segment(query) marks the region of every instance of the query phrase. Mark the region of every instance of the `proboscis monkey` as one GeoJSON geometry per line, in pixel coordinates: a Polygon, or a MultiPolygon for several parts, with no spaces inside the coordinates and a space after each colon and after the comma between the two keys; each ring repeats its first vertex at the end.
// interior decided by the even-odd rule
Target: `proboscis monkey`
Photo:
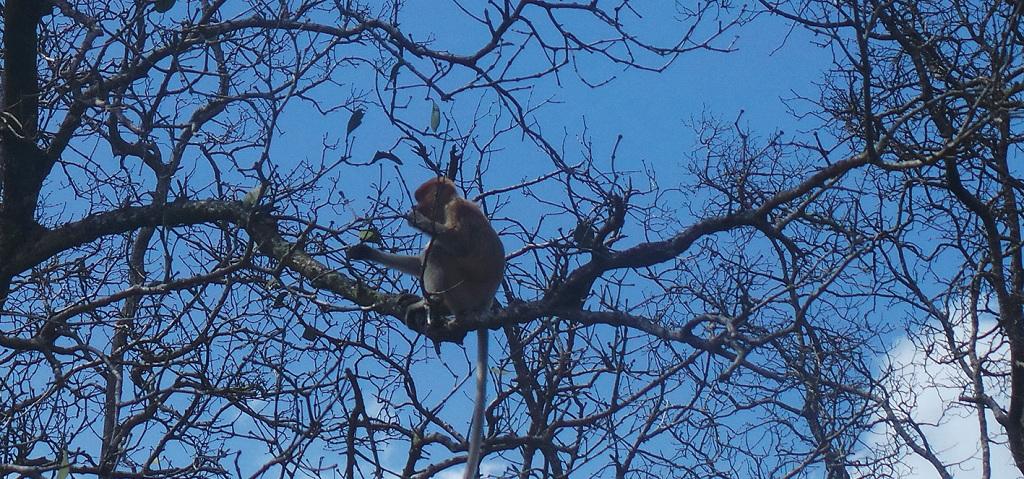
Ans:
{"type": "MultiPolygon", "coordinates": [[[[419,256],[396,255],[383,252],[361,243],[349,248],[348,258],[373,261],[393,269],[422,278],[426,299],[409,307],[406,319],[412,314],[426,313],[428,324],[437,313],[430,310],[429,296],[440,297],[440,302],[458,321],[475,318],[489,310],[504,273],[505,259],[504,248],[497,233],[479,207],[469,200],[460,197],[453,182],[447,178],[440,177],[427,180],[415,192],[416,204],[408,216],[409,224],[429,235],[431,239],[419,256]]],[[[465,478],[475,478],[480,461],[486,391],[486,379],[488,356],[488,329],[481,326],[478,330],[478,351],[476,363],[476,392],[465,478]]]]}

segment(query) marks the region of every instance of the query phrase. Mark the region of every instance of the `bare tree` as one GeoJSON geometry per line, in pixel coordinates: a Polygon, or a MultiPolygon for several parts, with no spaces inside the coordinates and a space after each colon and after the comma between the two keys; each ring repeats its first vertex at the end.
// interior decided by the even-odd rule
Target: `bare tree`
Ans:
{"type": "Polygon", "coordinates": [[[942,373],[907,384],[906,362],[883,361],[870,372],[870,384],[856,392],[876,409],[874,416],[890,439],[863,456],[859,475],[886,477],[899,472],[907,456],[917,456],[940,477],[959,477],[964,458],[935,446],[936,425],[913,414],[921,389],[946,388],[961,392],[943,405],[939,425],[960,414],[974,418],[974,433],[979,439],[974,457],[981,465],[971,476],[996,477],[993,453],[1008,447],[1017,469],[1024,472],[1024,436],[1021,429],[1024,404],[1024,384],[1021,300],[1024,281],[1020,251],[1019,172],[1013,159],[1020,154],[1021,8],[1017,2],[764,2],[763,7],[810,29],[835,52],[835,64],[823,86],[821,99],[803,99],[801,109],[822,119],[826,134],[798,146],[826,162],[852,154],[856,158],[858,205],[837,217],[834,212],[823,216],[821,225],[850,237],[850,243],[871,244],[871,253],[859,259],[873,302],[892,308],[885,322],[906,333],[923,355],[916,363],[942,367],[942,373]]]}
{"type": "Polygon", "coordinates": [[[1007,447],[1024,472],[1024,350],[1017,168],[1013,161],[1019,139],[1021,8],[1017,2],[761,2],[761,13],[723,1],[660,6],[645,2],[435,2],[437,11],[404,2],[179,0],[90,2],[8,0],[4,5],[0,197],[0,473],[26,476],[169,477],[434,477],[466,462],[471,354],[456,346],[475,327],[496,328],[484,446],[484,474],[499,477],[890,477],[903,473],[910,457],[922,458],[942,477],[958,477],[964,459],[933,445],[932,425],[913,413],[922,383],[909,381],[906,365],[884,359],[898,335],[907,334],[931,363],[951,366],[934,384],[961,391],[946,412],[969,411],[977,425],[982,477],[994,477],[993,450],[1007,447]],[[616,139],[562,146],[536,112],[552,107],[543,92],[569,73],[598,88],[601,64],[660,72],[688,50],[730,50],[726,33],[762,13],[806,29],[835,55],[817,98],[793,98],[793,111],[817,122],[812,134],[753,133],[741,119],[694,118],[698,142],[683,160],[686,178],[671,184],[643,164],[623,165],[616,139]],[[414,251],[420,240],[404,225],[413,173],[453,175],[501,231],[509,256],[500,309],[474,323],[403,324],[404,309],[423,289],[373,266],[346,262],[344,249],[362,238],[396,251],[414,251]],[[538,152],[515,177],[499,173],[506,145],[525,140],[538,152]],[[671,18],[679,36],[648,35],[647,22],[671,18]],[[431,13],[458,19],[458,27],[429,24],[431,13]],[[358,134],[373,126],[373,145],[358,134]]]}

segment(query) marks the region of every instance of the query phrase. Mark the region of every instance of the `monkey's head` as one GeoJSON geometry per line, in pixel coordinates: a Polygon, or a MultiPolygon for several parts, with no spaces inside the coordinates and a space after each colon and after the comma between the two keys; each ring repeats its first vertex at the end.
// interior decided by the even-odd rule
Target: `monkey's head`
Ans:
{"type": "Polygon", "coordinates": [[[445,207],[452,199],[458,197],[455,185],[450,179],[442,177],[438,177],[427,180],[416,191],[414,196],[417,203],[414,209],[424,215],[436,221],[443,221],[445,207]]]}

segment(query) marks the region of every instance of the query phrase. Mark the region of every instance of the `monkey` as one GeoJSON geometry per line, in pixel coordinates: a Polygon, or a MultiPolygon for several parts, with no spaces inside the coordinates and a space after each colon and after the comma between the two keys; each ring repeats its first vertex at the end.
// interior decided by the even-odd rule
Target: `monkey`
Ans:
{"type": "MultiPolygon", "coordinates": [[[[505,254],[503,245],[498,234],[480,208],[475,204],[459,195],[453,182],[444,176],[426,180],[414,193],[416,203],[407,216],[408,224],[429,236],[431,240],[418,256],[394,255],[377,250],[362,242],[347,249],[349,259],[372,261],[407,274],[422,278],[425,299],[407,308],[406,322],[412,314],[425,313],[428,327],[437,312],[430,307],[438,303],[435,298],[440,297],[440,305],[458,321],[474,318],[489,310],[504,274],[505,254]]],[[[474,410],[471,425],[465,479],[475,479],[479,465],[483,430],[488,352],[488,328],[480,327],[477,331],[476,385],[474,410]]]]}

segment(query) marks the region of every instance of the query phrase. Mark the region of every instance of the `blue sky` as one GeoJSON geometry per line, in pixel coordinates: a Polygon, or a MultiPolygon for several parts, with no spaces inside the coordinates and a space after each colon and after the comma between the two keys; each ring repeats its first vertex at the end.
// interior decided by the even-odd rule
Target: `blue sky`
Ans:
{"type": "MultiPolygon", "coordinates": [[[[532,83],[532,98],[551,102],[532,115],[550,142],[560,146],[570,164],[579,160],[584,142],[592,141],[596,154],[609,155],[618,135],[623,135],[617,154],[624,167],[637,167],[642,161],[654,166],[662,184],[686,183],[684,164],[696,144],[686,122],[709,113],[728,123],[743,114],[739,123],[761,138],[779,129],[794,133],[813,128],[815,124],[798,122],[789,112],[783,99],[799,96],[817,97],[817,82],[831,63],[831,51],[815,46],[807,32],[770,16],[760,16],[750,23],[732,31],[718,43],[736,49],[730,53],[696,51],[682,56],[663,73],[628,70],[598,57],[581,58],[579,68],[590,82],[610,81],[599,88],[588,88],[569,67],[556,78],[551,76],[532,83]]],[[[330,141],[342,139],[349,112],[341,111],[321,118],[307,105],[295,101],[280,122],[272,153],[273,162],[285,171],[296,158],[318,159],[322,153],[321,142],[326,131],[330,141]]],[[[481,38],[450,4],[423,0],[410,2],[400,25],[415,36],[434,34],[434,48],[466,54],[478,47],[481,38]]],[[[493,167],[486,179],[488,187],[502,187],[549,171],[550,164],[538,148],[514,132],[504,135],[499,150],[489,158],[493,167]]],[[[416,366],[423,386],[433,388],[428,397],[441,402],[463,378],[473,347],[468,341],[469,351],[446,344],[440,362],[420,338],[419,353],[430,357],[416,366]]],[[[442,102],[417,90],[405,94],[410,121],[428,122],[432,101],[438,101],[446,117],[442,125],[466,126],[483,105],[460,96],[454,102],[442,102]]],[[[375,151],[388,149],[394,142],[394,132],[386,126],[379,110],[368,109],[363,125],[349,137],[356,161],[369,159],[375,151]]],[[[378,176],[373,168],[364,168],[358,177],[342,177],[347,196],[356,200],[351,210],[337,212],[343,222],[365,213],[371,206],[365,198],[378,176]]],[[[354,91],[372,96],[372,73],[358,64],[338,74],[339,87],[318,90],[319,97],[347,97],[354,91]]],[[[650,37],[671,38],[680,24],[651,16],[640,28],[650,37]]],[[[458,392],[445,415],[455,425],[469,423],[454,420],[469,412],[468,394],[458,392]]],[[[412,158],[399,168],[406,179],[414,185],[430,174],[412,158]]],[[[394,179],[394,164],[384,163],[381,177],[394,179]]],[[[393,339],[398,351],[406,347],[402,338],[393,339]]],[[[503,352],[492,345],[492,355],[500,356],[503,352]]],[[[509,211],[505,214],[530,214],[523,211],[509,211]]],[[[436,141],[429,146],[442,149],[436,141]]],[[[253,452],[254,461],[263,459],[253,452]]],[[[519,245],[506,245],[510,251],[519,245]]]]}
{"type": "MultiPolygon", "coordinates": [[[[750,128],[755,136],[766,136],[778,129],[794,132],[803,126],[788,114],[783,99],[799,95],[816,97],[816,81],[831,61],[830,51],[811,45],[806,32],[764,15],[722,39],[724,45],[731,42],[736,51],[726,53],[697,51],[684,55],[663,73],[626,70],[601,58],[584,58],[580,67],[590,81],[613,80],[598,88],[589,88],[568,68],[555,80],[552,76],[533,83],[533,97],[553,101],[533,115],[551,142],[561,146],[569,164],[579,160],[584,140],[592,141],[596,154],[609,155],[618,135],[624,136],[617,152],[625,168],[636,167],[643,161],[654,166],[662,185],[687,182],[682,165],[696,144],[686,122],[709,113],[731,123],[743,110],[741,125],[750,128]]],[[[421,353],[429,357],[417,366],[418,387],[434,400],[442,400],[463,379],[475,346],[468,340],[466,350],[450,345],[443,346],[440,359],[420,339],[421,353]]],[[[492,169],[486,179],[488,187],[503,187],[548,171],[551,165],[537,147],[514,132],[501,141],[502,150],[491,157],[492,169]]],[[[278,148],[317,157],[318,128],[309,128],[309,116],[293,111],[282,124],[278,148]]],[[[371,110],[351,138],[355,158],[369,158],[373,152],[390,146],[393,140],[378,111],[371,110]]],[[[411,2],[404,27],[413,30],[436,30],[435,25],[460,25],[433,2],[411,2]]],[[[435,48],[466,54],[477,47],[474,37],[452,28],[438,33],[435,48]]],[[[455,425],[468,424],[469,389],[465,383],[462,391],[452,396],[444,416],[455,425]]],[[[460,97],[453,102],[438,102],[447,118],[465,126],[479,105],[460,97]]],[[[410,116],[425,125],[430,115],[431,101],[417,93],[408,94],[410,116]]],[[[429,175],[414,159],[400,168],[404,177],[414,184],[429,175]]],[[[396,444],[382,454],[401,462],[405,444],[396,444]]],[[[366,176],[346,186],[355,187],[377,181],[377,173],[367,169],[366,176]]],[[[370,207],[356,191],[348,196],[359,199],[353,209],[358,214],[370,207]]],[[[670,29],[679,24],[665,21],[652,22],[657,28],[670,29]]],[[[385,163],[382,177],[394,178],[393,165],[385,163]]],[[[501,467],[501,461],[490,456],[484,468],[501,467]]],[[[496,341],[492,336],[492,357],[503,355],[496,341]]],[[[331,121],[343,126],[348,114],[337,114],[331,121]]],[[[521,206],[505,214],[530,214],[521,206]]],[[[433,458],[443,457],[448,453],[437,448],[433,458]]],[[[461,474],[458,467],[449,471],[454,478],[461,474]]],[[[676,33],[653,31],[652,35],[668,35],[676,33]]],[[[506,244],[507,251],[520,245],[506,244]]]]}

